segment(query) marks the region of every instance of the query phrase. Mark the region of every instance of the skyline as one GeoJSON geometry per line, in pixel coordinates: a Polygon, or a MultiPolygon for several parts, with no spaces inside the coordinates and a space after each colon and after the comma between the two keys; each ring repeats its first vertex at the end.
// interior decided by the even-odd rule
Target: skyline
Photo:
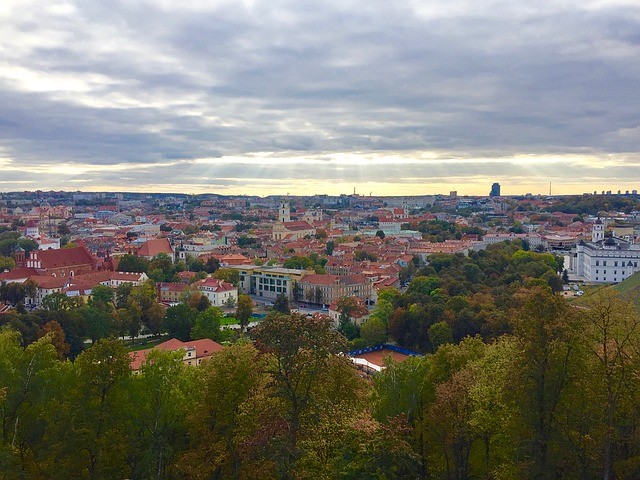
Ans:
{"type": "Polygon", "coordinates": [[[546,194],[551,181],[554,194],[579,194],[596,191],[639,189],[631,179],[640,179],[640,120],[637,91],[640,80],[640,5],[634,1],[544,1],[528,6],[506,1],[477,2],[370,2],[228,1],[173,4],[165,0],[130,4],[124,1],[46,2],[39,0],[9,0],[0,7],[0,191],[53,190],[171,192],[237,194],[349,194],[355,185],[362,195],[426,195],[456,190],[461,195],[487,195],[493,182],[501,183],[504,195],[546,194]]]}

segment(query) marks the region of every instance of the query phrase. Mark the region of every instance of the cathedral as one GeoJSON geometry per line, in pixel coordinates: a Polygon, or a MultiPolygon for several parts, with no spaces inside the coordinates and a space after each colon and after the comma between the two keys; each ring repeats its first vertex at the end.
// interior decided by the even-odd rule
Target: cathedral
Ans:
{"type": "Polygon", "coordinates": [[[316,233],[316,229],[308,221],[291,221],[290,212],[290,207],[289,203],[282,202],[279,207],[278,222],[273,226],[272,233],[272,240],[297,240],[305,237],[306,236],[314,236],[316,233]]]}

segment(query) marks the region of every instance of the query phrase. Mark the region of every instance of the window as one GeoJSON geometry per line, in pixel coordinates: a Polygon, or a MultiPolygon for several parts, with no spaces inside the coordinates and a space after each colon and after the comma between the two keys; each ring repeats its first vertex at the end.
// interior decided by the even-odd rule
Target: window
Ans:
{"type": "Polygon", "coordinates": [[[597,266],[599,266],[599,262],[597,259],[595,262],[596,267],[597,266]]]}
{"type": "Polygon", "coordinates": [[[602,262],[603,266],[606,266],[606,261],[604,261],[602,262]]]}
{"type": "Polygon", "coordinates": [[[616,266],[618,266],[618,262],[616,261],[614,261],[614,266],[618,267],[616,266]]]}

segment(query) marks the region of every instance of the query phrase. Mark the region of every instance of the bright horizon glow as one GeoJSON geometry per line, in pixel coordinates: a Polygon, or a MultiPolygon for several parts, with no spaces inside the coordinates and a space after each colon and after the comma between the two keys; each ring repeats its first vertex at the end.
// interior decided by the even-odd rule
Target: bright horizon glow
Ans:
{"type": "Polygon", "coordinates": [[[337,152],[300,156],[271,152],[261,152],[248,155],[176,160],[154,165],[133,163],[120,163],[108,165],[79,165],[75,163],[45,164],[23,167],[8,157],[0,158],[0,165],[4,172],[19,172],[24,175],[31,174],[39,178],[51,178],[53,182],[43,181],[15,180],[8,182],[0,179],[0,191],[45,190],[58,190],[96,192],[180,193],[269,196],[289,194],[299,196],[319,194],[337,195],[353,193],[354,186],[359,195],[391,196],[448,194],[456,190],[459,196],[487,196],[493,182],[501,183],[503,195],[548,195],[550,180],[552,195],[574,195],[612,190],[613,193],[638,190],[638,184],[621,177],[615,183],[598,176],[603,171],[618,167],[626,171],[632,166],[640,169],[637,159],[621,155],[600,156],[571,154],[561,155],[518,155],[500,158],[470,158],[439,152],[337,152]],[[184,174],[173,183],[153,183],[137,182],[136,178],[149,178],[153,169],[179,167],[184,174]],[[547,174],[568,167],[581,169],[591,174],[572,181],[547,174]],[[501,169],[513,169],[515,174],[490,176],[474,173],[487,165],[494,165],[501,169]],[[216,171],[221,168],[232,171],[241,168],[255,175],[239,178],[216,171]],[[386,170],[390,165],[402,174],[392,178],[378,178],[377,169],[386,170]],[[121,184],[103,184],[99,178],[106,173],[120,175],[121,184]],[[294,178],[296,172],[307,171],[306,178],[294,178]],[[197,182],[180,182],[186,176],[195,178],[197,182]]]}

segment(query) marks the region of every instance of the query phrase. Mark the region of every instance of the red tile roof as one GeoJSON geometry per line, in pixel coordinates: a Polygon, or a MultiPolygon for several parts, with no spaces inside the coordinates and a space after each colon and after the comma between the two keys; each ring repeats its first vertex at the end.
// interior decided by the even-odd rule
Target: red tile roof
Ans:
{"type": "Polygon", "coordinates": [[[36,276],[39,274],[35,269],[26,267],[19,267],[7,272],[0,273],[0,281],[10,282],[18,280],[25,279],[31,276],[36,276]]]}
{"type": "Polygon", "coordinates": [[[228,291],[236,289],[233,285],[223,280],[218,279],[210,277],[208,277],[195,283],[198,288],[202,287],[212,291],[219,292],[228,291]]]}
{"type": "MultiPolygon", "coordinates": [[[[175,338],[173,338],[162,343],[158,344],[155,348],[167,351],[176,351],[183,349],[195,348],[196,354],[194,359],[208,358],[214,353],[223,349],[222,345],[210,339],[203,339],[186,342],[183,342],[175,338]]],[[[131,368],[134,370],[139,370],[146,360],[147,356],[152,349],[146,349],[128,353],[131,359],[131,368]]]]}
{"type": "Polygon", "coordinates": [[[152,257],[162,253],[173,255],[173,249],[168,239],[164,238],[154,239],[149,240],[143,245],[142,245],[138,251],[138,255],[146,257],[152,257]]]}
{"type": "Polygon", "coordinates": [[[43,269],[51,269],[96,264],[93,258],[85,248],[81,247],[75,247],[73,248],[69,248],[45,250],[40,250],[36,252],[37,256],[41,263],[43,269]]]}

